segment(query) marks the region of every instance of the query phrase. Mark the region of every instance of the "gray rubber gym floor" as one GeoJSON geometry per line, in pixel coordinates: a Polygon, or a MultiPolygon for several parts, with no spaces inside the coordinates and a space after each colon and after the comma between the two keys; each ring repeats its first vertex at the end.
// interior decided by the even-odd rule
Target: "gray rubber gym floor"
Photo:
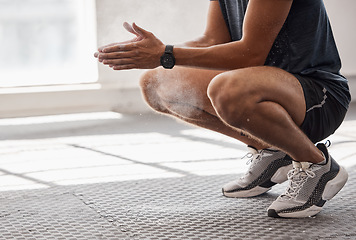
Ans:
{"type": "Polygon", "coordinates": [[[266,209],[278,195],[284,191],[286,183],[275,187],[268,193],[255,198],[239,199],[224,198],[221,193],[221,185],[241,175],[247,168],[246,159],[240,159],[246,152],[245,146],[221,135],[180,123],[168,117],[153,114],[141,115],[129,115],[113,113],[96,113],[0,120],[0,239],[222,239],[356,239],[356,176],[356,107],[352,106],[347,119],[336,133],[330,139],[332,144],[329,149],[334,158],[347,168],[350,176],[348,183],[338,195],[324,206],[323,211],[315,217],[304,219],[274,219],[266,216],[266,209]]]}

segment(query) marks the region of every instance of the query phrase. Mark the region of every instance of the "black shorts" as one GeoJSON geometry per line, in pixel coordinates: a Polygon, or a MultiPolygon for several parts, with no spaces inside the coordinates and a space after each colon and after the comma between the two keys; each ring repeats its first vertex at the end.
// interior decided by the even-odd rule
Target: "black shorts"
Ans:
{"type": "Polygon", "coordinates": [[[340,126],[344,119],[347,111],[324,87],[310,77],[303,76],[296,74],[293,75],[298,79],[302,86],[306,103],[306,113],[304,121],[300,127],[313,143],[316,143],[326,138],[335,132],[336,129],[340,126]]]}

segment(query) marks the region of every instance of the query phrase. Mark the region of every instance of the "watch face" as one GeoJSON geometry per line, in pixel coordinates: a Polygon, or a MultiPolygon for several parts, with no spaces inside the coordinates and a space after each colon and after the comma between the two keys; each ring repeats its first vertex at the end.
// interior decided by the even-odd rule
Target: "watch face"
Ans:
{"type": "Polygon", "coordinates": [[[164,54],[161,58],[161,65],[165,68],[169,68],[169,69],[173,68],[174,64],[175,66],[175,61],[174,57],[170,54],[164,54]]]}

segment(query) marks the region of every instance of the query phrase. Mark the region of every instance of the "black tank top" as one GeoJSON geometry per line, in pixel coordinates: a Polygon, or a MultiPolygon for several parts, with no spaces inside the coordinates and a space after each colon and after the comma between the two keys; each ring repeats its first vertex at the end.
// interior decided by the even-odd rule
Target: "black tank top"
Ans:
{"type": "MultiPolygon", "coordinates": [[[[265,65],[278,67],[287,71],[293,74],[298,74],[313,77],[317,83],[324,87],[347,109],[351,99],[347,82],[347,79],[340,74],[341,64],[340,59],[324,4],[322,0],[294,0],[287,18],[268,55],[265,65]]],[[[239,41],[242,37],[242,26],[244,17],[249,0],[219,0],[220,6],[231,36],[232,41],[239,41]]]]}

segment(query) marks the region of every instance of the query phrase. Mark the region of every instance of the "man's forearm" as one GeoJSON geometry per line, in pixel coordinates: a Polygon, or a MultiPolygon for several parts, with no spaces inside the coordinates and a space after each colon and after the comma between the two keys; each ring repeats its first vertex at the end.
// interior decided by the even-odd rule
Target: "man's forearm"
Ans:
{"type": "Polygon", "coordinates": [[[244,45],[240,42],[229,43],[209,46],[207,47],[195,47],[175,46],[174,53],[176,60],[177,65],[187,66],[210,69],[225,70],[230,70],[242,68],[246,67],[259,66],[263,65],[267,56],[265,56],[259,52],[255,50],[250,49],[244,45]]]}
{"type": "Polygon", "coordinates": [[[208,47],[224,43],[228,42],[226,41],[224,42],[220,40],[220,41],[211,37],[204,35],[196,39],[179,44],[175,45],[177,47],[184,47],[197,48],[208,47]]]}

